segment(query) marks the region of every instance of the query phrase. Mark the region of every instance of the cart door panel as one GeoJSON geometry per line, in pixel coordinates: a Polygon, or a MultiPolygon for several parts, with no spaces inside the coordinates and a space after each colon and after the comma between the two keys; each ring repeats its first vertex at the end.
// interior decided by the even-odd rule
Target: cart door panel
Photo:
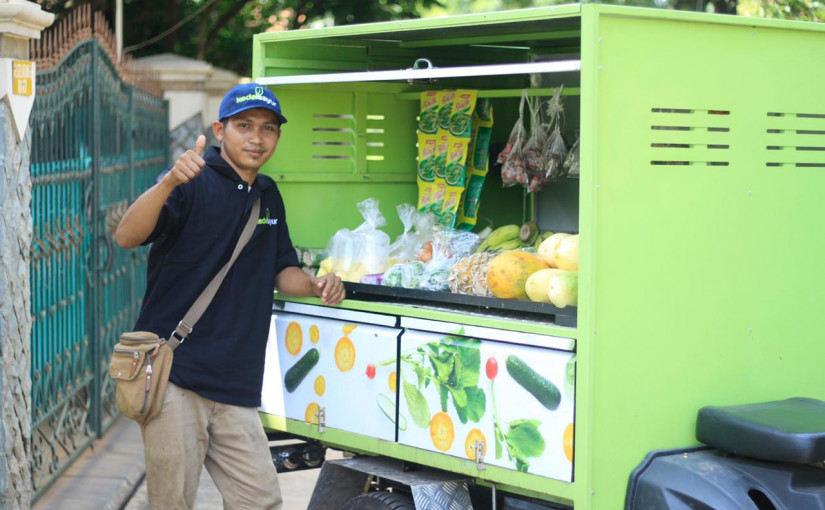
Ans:
{"type": "Polygon", "coordinates": [[[387,410],[394,408],[396,400],[394,391],[399,329],[387,326],[285,312],[276,312],[273,317],[267,356],[261,412],[311,423],[318,423],[318,411],[323,410],[324,427],[343,430],[391,441],[396,440],[394,418],[388,418],[387,410]],[[285,382],[290,377],[292,386],[285,382]]]}
{"type": "Polygon", "coordinates": [[[459,335],[407,329],[401,336],[401,348],[399,388],[400,416],[406,416],[409,424],[405,430],[399,430],[399,443],[462,458],[475,459],[474,442],[484,440],[483,464],[517,470],[568,482],[572,481],[575,360],[575,353],[530,345],[522,345],[459,335]]]}

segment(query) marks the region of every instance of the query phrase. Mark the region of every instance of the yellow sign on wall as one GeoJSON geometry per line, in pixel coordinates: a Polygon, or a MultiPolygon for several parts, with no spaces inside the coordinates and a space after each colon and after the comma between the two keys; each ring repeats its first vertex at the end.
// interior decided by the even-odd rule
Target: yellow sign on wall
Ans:
{"type": "Polygon", "coordinates": [[[32,61],[20,61],[16,60],[12,62],[12,76],[13,80],[12,93],[16,95],[31,96],[33,93],[33,87],[34,75],[32,61]]]}

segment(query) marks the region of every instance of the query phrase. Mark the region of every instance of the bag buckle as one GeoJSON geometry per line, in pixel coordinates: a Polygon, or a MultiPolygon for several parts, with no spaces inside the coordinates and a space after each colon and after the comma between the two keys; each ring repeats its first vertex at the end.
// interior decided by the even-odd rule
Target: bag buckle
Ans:
{"type": "Polygon", "coordinates": [[[170,336],[175,338],[179,342],[177,343],[182,343],[186,340],[193,330],[193,327],[181,320],[175,329],[170,336]]]}

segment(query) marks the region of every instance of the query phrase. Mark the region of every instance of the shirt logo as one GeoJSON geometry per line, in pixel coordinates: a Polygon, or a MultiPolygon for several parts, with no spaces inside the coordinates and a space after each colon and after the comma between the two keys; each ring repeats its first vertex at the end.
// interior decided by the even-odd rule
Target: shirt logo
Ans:
{"type": "Polygon", "coordinates": [[[274,218],[270,219],[270,212],[269,208],[266,208],[264,217],[258,219],[257,224],[260,225],[274,226],[278,224],[278,219],[274,218]]]}

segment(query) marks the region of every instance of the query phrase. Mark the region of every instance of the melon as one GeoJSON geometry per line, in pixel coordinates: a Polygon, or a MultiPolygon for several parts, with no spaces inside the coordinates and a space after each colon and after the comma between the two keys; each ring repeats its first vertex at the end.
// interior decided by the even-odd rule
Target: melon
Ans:
{"type": "Polygon", "coordinates": [[[561,241],[571,236],[569,233],[555,233],[546,239],[539,245],[538,252],[539,257],[545,261],[549,267],[556,267],[555,256],[557,248],[561,241]]]}
{"type": "Polygon", "coordinates": [[[552,275],[549,279],[548,296],[551,303],[559,308],[564,308],[569,305],[572,306],[577,306],[578,294],[578,271],[562,271],[557,274],[552,275]]]}
{"type": "Polygon", "coordinates": [[[549,295],[549,281],[550,277],[563,271],[559,269],[551,268],[538,270],[530,275],[525,282],[525,291],[529,299],[534,302],[546,303],[550,302],[549,295]]]}
{"type": "Polygon", "coordinates": [[[561,240],[556,248],[554,258],[555,266],[566,271],[576,271],[579,267],[579,235],[573,235],[561,240]]]}
{"type": "Polygon", "coordinates": [[[528,300],[525,286],[528,277],[539,270],[548,268],[547,264],[537,256],[522,250],[514,250],[499,254],[491,260],[487,268],[487,285],[490,291],[494,296],[505,299],[513,299],[528,300]]]}

